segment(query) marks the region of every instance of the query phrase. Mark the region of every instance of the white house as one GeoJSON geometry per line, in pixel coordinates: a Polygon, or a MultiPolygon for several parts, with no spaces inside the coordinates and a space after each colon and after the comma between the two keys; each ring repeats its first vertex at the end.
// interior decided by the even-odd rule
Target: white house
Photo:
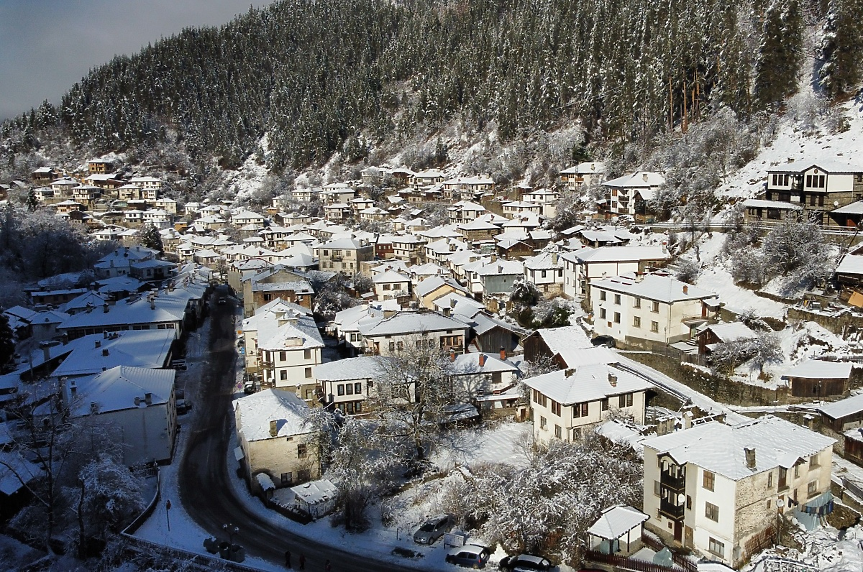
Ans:
{"type": "Polygon", "coordinates": [[[647,211],[647,203],[654,198],[658,189],[665,184],[665,178],[661,173],[641,171],[600,183],[606,190],[607,207],[606,212],[610,214],[645,215],[647,211]]]}
{"type": "Polygon", "coordinates": [[[247,318],[243,321],[243,331],[246,355],[246,371],[251,374],[259,374],[263,384],[283,388],[294,389],[301,398],[311,402],[315,395],[314,366],[322,362],[322,351],[324,343],[313,319],[309,316],[301,313],[286,305],[279,299],[258,308],[254,316],[247,318]]]}
{"type": "Polygon", "coordinates": [[[361,357],[342,359],[317,365],[314,369],[314,375],[316,379],[321,400],[328,407],[332,406],[349,415],[361,414],[367,411],[366,403],[370,390],[374,385],[374,380],[382,375],[381,360],[386,359],[379,356],[365,356],[361,357]]]}
{"type": "Polygon", "coordinates": [[[239,444],[235,456],[241,464],[246,478],[256,492],[269,486],[282,488],[309,481],[320,477],[320,457],[314,434],[314,429],[308,422],[309,408],[306,402],[290,392],[278,389],[267,389],[259,392],[241,397],[233,401],[234,413],[239,444]],[[264,474],[267,478],[256,478],[264,474]]]}
{"type": "Polygon", "coordinates": [[[372,279],[374,286],[375,295],[379,301],[393,299],[397,299],[401,297],[409,297],[411,294],[411,278],[392,270],[389,270],[384,272],[375,274],[372,279]]]}
{"type": "Polygon", "coordinates": [[[146,463],[171,461],[177,428],[176,415],[176,400],[174,389],[176,371],[172,369],[155,369],[124,366],[116,366],[91,376],[78,377],[67,381],[64,385],[65,395],[73,417],[91,417],[92,424],[111,436],[120,445],[124,464],[130,466],[141,465],[146,463]]]}
{"type": "Polygon", "coordinates": [[[652,343],[663,345],[692,338],[697,328],[708,322],[709,308],[705,301],[717,298],[713,292],[701,289],[668,276],[652,275],[629,275],[597,281],[591,284],[591,294],[594,323],[594,331],[597,336],[608,336],[627,345],[648,346],[652,343]]]}
{"type": "Polygon", "coordinates": [[[670,256],[664,248],[656,246],[617,246],[613,247],[585,248],[561,255],[564,265],[564,294],[570,298],[581,297],[588,297],[586,301],[589,305],[589,283],[596,279],[612,277],[634,272],[643,272],[649,268],[663,265],[670,256]]]}
{"type": "Polygon", "coordinates": [[[667,541],[693,549],[711,559],[720,560],[736,568],[775,538],[775,526],[785,512],[794,510],[799,519],[813,521],[815,516],[827,514],[832,505],[829,501],[833,439],[770,415],[735,425],[728,425],[714,421],[643,441],[644,473],[644,512],[650,516],[647,526],[667,541]]]}
{"type": "Polygon", "coordinates": [[[453,350],[457,353],[463,353],[469,330],[467,325],[459,321],[434,312],[413,312],[403,311],[388,317],[358,323],[359,331],[365,341],[367,353],[387,356],[396,355],[412,345],[419,347],[423,343],[430,349],[443,352],[453,350]]]}
{"type": "Polygon", "coordinates": [[[546,444],[553,438],[560,439],[570,442],[580,440],[587,430],[591,429],[606,419],[613,410],[620,410],[633,416],[637,424],[644,423],[646,391],[654,387],[648,381],[616,367],[612,364],[594,363],[548,373],[524,380],[525,384],[531,389],[530,403],[533,417],[535,439],[546,444]]]}
{"type": "Polygon", "coordinates": [[[563,293],[564,279],[564,264],[557,251],[546,251],[524,259],[524,280],[534,283],[539,291],[547,298],[555,297],[563,293]]]}

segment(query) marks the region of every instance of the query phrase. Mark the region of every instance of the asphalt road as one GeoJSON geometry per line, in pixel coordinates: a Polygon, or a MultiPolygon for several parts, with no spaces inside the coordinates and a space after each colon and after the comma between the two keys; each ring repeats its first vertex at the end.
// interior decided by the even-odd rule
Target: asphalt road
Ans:
{"type": "Polygon", "coordinates": [[[234,381],[235,341],[233,318],[235,306],[230,297],[226,305],[211,304],[209,360],[203,368],[196,406],[197,412],[186,424],[189,436],[179,468],[179,484],[181,501],[188,514],[205,530],[216,538],[227,540],[223,525],[229,522],[239,528],[239,533],[234,536],[234,542],[244,546],[248,555],[259,557],[278,564],[284,564],[284,550],[291,550],[295,570],[301,552],[306,558],[306,569],[310,572],[323,571],[326,558],[331,561],[333,572],[358,572],[372,570],[403,572],[417,569],[399,566],[386,562],[376,562],[307,539],[294,536],[288,531],[260,521],[233,492],[229,479],[227,458],[231,425],[229,415],[234,381]]]}

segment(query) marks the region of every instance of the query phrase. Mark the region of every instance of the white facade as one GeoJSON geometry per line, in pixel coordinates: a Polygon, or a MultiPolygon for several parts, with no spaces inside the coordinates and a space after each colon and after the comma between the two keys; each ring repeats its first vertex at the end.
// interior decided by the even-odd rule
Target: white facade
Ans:
{"type": "Polygon", "coordinates": [[[687,284],[667,276],[648,275],[636,277],[619,277],[597,281],[591,284],[591,295],[595,332],[597,336],[610,336],[616,340],[629,343],[640,340],[665,344],[691,338],[694,328],[707,322],[707,309],[702,301],[716,297],[713,293],[687,284]]]}

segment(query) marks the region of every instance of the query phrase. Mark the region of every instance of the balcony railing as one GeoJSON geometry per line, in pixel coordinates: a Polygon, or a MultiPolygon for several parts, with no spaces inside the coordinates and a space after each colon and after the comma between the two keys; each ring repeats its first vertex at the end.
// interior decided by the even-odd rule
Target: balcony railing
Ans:
{"type": "Polygon", "coordinates": [[[660,483],[667,488],[676,492],[683,492],[685,488],[685,475],[676,476],[672,473],[664,471],[661,471],[660,476],[660,483]]]}
{"type": "Polygon", "coordinates": [[[683,518],[685,509],[685,505],[676,505],[664,499],[660,499],[660,513],[673,520],[679,520],[683,518]]]}

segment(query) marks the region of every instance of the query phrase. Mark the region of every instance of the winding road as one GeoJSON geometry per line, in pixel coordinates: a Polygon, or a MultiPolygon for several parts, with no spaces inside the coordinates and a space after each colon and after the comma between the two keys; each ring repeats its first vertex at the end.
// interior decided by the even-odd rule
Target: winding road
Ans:
{"type": "Polygon", "coordinates": [[[326,558],[331,561],[333,572],[358,572],[372,570],[407,572],[415,569],[356,555],[310,540],[292,535],[287,529],[275,528],[269,523],[261,521],[234,492],[229,479],[227,457],[231,427],[230,416],[236,354],[233,318],[235,310],[235,300],[228,297],[228,303],[220,305],[211,303],[209,358],[203,370],[196,407],[197,412],[188,423],[189,436],[179,468],[179,484],[181,500],[186,511],[202,528],[215,537],[224,538],[223,524],[231,523],[239,528],[239,533],[234,536],[235,542],[245,547],[247,554],[281,565],[284,561],[284,550],[291,550],[295,570],[299,554],[303,553],[306,558],[306,570],[312,572],[323,571],[326,558]]]}

